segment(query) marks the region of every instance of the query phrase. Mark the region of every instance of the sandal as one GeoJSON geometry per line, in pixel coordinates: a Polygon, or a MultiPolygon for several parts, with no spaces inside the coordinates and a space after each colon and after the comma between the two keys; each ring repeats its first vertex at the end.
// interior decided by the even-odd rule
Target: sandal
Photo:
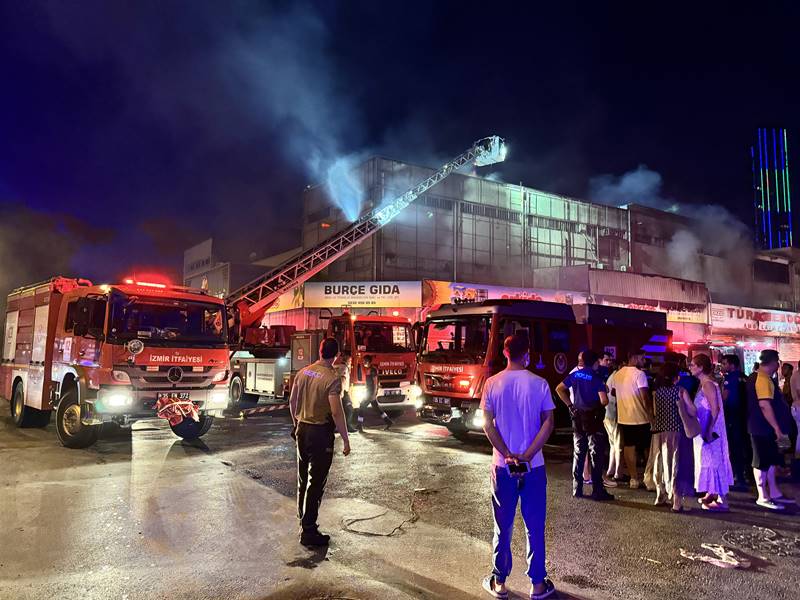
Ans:
{"type": "Polygon", "coordinates": [[[549,578],[544,578],[543,582],[545,586],[545,591],[538,593],[531,592],[530,597],[531,600],[541,600],[550,596],[556,591],[555,587],[553,583],[549,578]]]}
{"type": "Polygon", "coordinates": [[[495,598],[504,599],[508,599],[508,592],[499,592],[495,590],[495,577],[493,574],[485,577],[482,582],[482,586],[485,591],[495,598]]]}

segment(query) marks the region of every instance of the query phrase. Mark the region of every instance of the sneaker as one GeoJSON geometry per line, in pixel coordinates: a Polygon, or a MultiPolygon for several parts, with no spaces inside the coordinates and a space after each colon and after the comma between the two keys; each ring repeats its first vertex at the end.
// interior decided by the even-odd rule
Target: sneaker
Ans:
{"type": "Polygon", "coordinates": [[[640,486],[640,481],[637,479],[630,479],[629,485],[630,489],[638,489],[640,486]]]}
{"type": "Polygon", "coordinates": [[[604,476],[603,483],[604,487],[613,488],[618,487],[618,482],[613,479],[605,477],[604,476]]]}
{"type": "Polygon", "coordinates": [[[755,500],[757,505],[767,509],[777,511],[784,510],[784,506],[773,502],[770,500],[760,500],[755,500]]]}
{"type": "Polygon", "coordinates": [[[325,546],[329,545],[330,539],[329,535],[320,533],[317,529],[313,531],[303,532],[300,536],[300,544],[307,547],[320,546],[325,546]]]}
{"type": "Polygon", "coordinates": [[[591,495],[592,500],[599,501],[611,501],[615,500],[615,496],[605,491],[605,489],[601,489],[596,492],[593,492],[591,495]]]}

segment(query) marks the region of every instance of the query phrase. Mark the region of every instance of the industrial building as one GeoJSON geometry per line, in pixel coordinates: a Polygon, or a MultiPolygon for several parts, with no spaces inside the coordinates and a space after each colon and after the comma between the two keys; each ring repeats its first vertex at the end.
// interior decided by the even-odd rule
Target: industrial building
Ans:
{"type": "MultiPolygon", "coordinates": [[[[709,222],[713,226],[715,215],[706,209],[702,220],[637,204],[634,197],[626,207],[616,207],[584,201],[469,174],[454,174],[417,200],[374,235],[318,275],[302,289],[285,295],[266,317],[269,324],[291,323],[299,327],[316,327],[320,309],[344,308],[357,311],[386,310],[417,319],[436,304],[468,298],[530,297],[572,302],[592,302],[665,311],[677,344],[748,348],[752,352],[771,346],[800,360],[800,335],[794,322],[800,296],[800,251],[793,248],[756,251],[749,233],[744,228],[708,235],[709,222]],[[347,294],[324,294],[319,282],[337,283],[330,290],[349,290],[348,282],[396,282],[402,291],[373,303],[347,294]],[[741,236],[723,240],[723,233],[741,236]]],[[[363,211],[399,195],[434,172],[430,169],[376,156],[364,162],[351,175],[363,191],[363,211]]],[[[331,201],[325,184],[304,189],[301,248],[260,262],[264,271],[292,253],[312,248],[350,223],[331,201]]],[[[236,266],[200,256],[211,252],[188,250],[185,264],[201,266],[186,272],[186,283],[196,285],[204,276],[212,291],[227,294],[210,282],[217,271],[228,276],[224,289],[230,291],[236,266]]]]}

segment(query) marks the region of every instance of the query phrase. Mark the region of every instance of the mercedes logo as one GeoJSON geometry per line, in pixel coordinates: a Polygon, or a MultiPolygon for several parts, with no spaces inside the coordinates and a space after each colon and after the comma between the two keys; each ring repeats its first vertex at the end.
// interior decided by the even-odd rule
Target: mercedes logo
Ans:
{"type": "Polygon", "coordinates": [[[170,382],[175,383],[181,381],[183,374],[183,370],[179,367],[171,367],[167,374],[167,378],[170,382]]]}

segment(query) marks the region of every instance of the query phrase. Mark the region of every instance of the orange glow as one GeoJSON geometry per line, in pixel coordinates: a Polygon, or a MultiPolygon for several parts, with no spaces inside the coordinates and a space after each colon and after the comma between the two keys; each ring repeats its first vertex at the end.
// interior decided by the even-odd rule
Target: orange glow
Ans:
{"type": "Polygon", "coordinates": [[[132,279],[125,279],[123,282],[123,283],[128,284],[134,284],[134,280],[132,279]]]}
{"type": "Polygon", "coordinates": [[[392,316],[397,317],[400,315],[399,311],[396,310],[392,312],[392,316]]]}
{"type": "Polygon", "coordinates": [[[330,224],[326,222],[322,222],[320,226],[324,229],[330,228],[331,226],[330,224]]]}
{"type": "Polygon", "coordinates": [[[468,379],[460,379],[458,382],[458,386],[462,388],[469,388],[471,381],[468,379]]]}

